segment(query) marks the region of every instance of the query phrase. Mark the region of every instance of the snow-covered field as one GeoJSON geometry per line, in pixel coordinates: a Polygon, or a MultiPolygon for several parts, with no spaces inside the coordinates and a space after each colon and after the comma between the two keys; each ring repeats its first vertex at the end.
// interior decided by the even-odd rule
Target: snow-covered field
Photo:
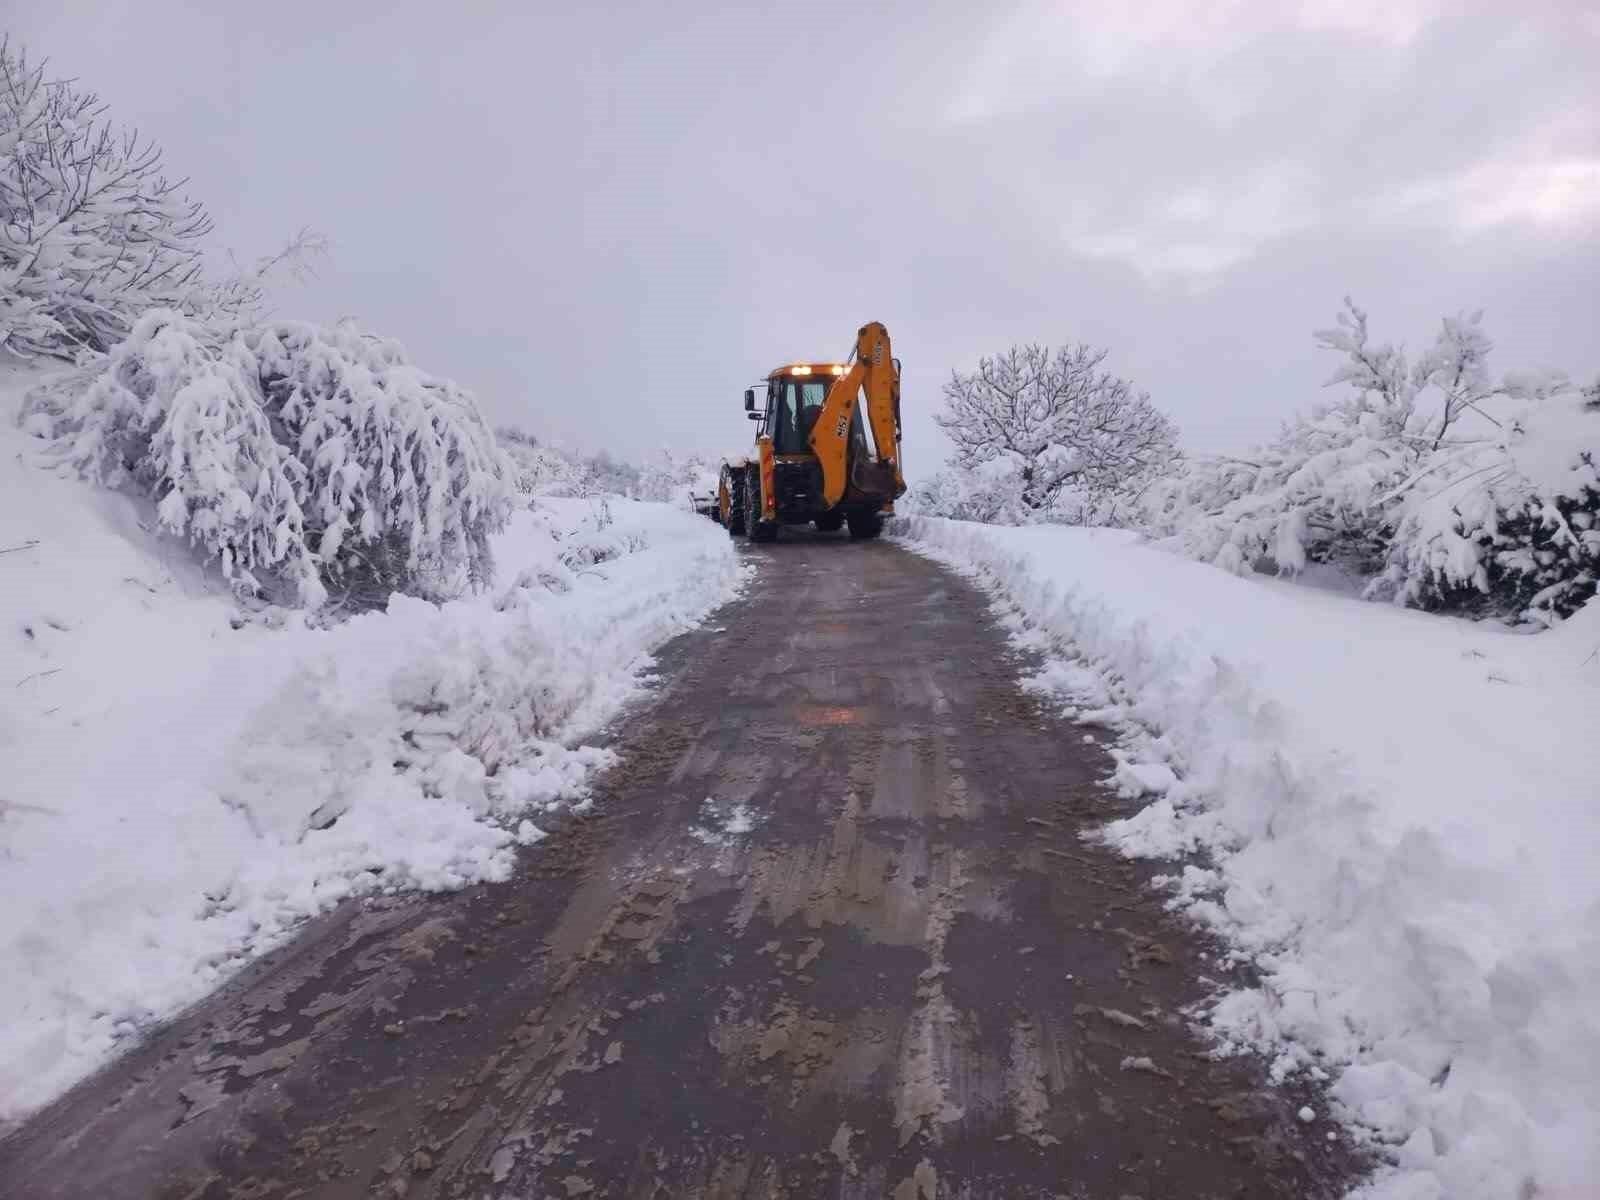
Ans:
{"type": "Polygon", "coordinates": [[[397,596],[386,610],[317,630],[295,615],[245,622],[216,573],[200,570],[184,544],[154,533],[153,508],[34,466],[37,443],[14,428],[17,399],[28,375],[0,373],[0,871],[0,1125],[42,1104],[113,1054],[119,1041],[197,999],[304,919],[347,896],[405,889],[447,889],[508,876],[516,843],[539,840],[541,814],[582,800],[587,777],[608,755],[588,742],[648,678],[650,651],[735,594],[740,573],[723,530],[678,508],[616,500],[540,500],[494,541],[500,573],[490,590],[439,606],[397,596]]]}
{"type": "Polygon", "coordinates": [[[1590,1196],[1600,1171],[1600,742],[1600,599],[1556,630],[1532,636],[1403,610],[1262,577],[1246,579],[1154,549],[1123,532],[1056,527],[1002,528],[909,517],[896,530],[910,546],[972,573],[992,588],[1019,638],[1048,656],[1036,683],[1087,720],[1121,729],[1117,786],[1149,801],[1135,817],[1110,824],[1105,835],[1128,854],[1177,859],[1196,851],[1208,867],[1173,867],[1173,903],[1217,930],[1261,971],[1261,987],[1223,991],[1203,1017],[1224,1047],[1265,1049],[1280,1076],[1303,1070],[1325,1079],[1351,1131],[1386,1146],[1391,1163],[1370,1187],[1383,1200],[1493,1200],[1590,1196]]]}

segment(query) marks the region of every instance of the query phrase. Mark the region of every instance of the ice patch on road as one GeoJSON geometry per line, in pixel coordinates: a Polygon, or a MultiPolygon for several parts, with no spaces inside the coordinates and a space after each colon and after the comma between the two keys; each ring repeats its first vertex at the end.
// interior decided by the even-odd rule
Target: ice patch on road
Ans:
{"type": "Polygon", "coordinates": [[[702,804],[698,823],[689,829],[690,836],[703,844],[724,848],[735,846],[740,838],[753,831],[757,823],[757,817],[745,802],[724,802],[708,796],[702,804]]]}

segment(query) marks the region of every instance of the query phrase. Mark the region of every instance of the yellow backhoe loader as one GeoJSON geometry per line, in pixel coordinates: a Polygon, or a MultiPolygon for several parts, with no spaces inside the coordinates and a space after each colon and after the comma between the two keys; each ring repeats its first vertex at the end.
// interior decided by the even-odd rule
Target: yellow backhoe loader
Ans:
{"type": "Polygon", "coordinates": [[[901,467],[900,363],[892,357],[888,332],[880,322],[861,327],[847,362],[798,362],[775,368],[765,379],[764,397],[753,387],[743,393],[748,418],[758,421],[755,458],[724,462],[720,474],[717,516],[732,536],[747,536],[754,541],[773,541],[781,527],[810,524],[825,532],[847,526],[853,539],[877,537],[895,499],[907,490],[901,467]]]}

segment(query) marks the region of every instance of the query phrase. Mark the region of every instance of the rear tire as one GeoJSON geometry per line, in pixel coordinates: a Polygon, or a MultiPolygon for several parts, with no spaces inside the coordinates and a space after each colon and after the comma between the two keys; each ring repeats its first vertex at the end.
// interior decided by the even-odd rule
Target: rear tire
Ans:
{"type": "Polygon", "coordinates": [[[731,538],[744,535],[746,530],[745,483],[745,473],[724,467],[722,485],[726,489],[729,499],[729,505],[723,522],[731,538]]]}
{"type": "Polygon", "coordinates": [[[868,540],[878,537],[882,531],[883,521],[880,513],[850,513],[847,519],[850,537],[856,540],[868,540]]]}
{"type": "Polygon", "coordinates": [[[846,521],[843,514],[836,512],[831,512],[814,519],[814,525],[818,531],[831,533],[840,530],[846,521]]]}
{"type": "Polygon", "coordinates": [[[760,487],[759,478],[753,471],[745,477],[743,490],[744,506],[744,526],[751,541],[763,543],[775,541],[778,534],[778,526],[776,522],[767,522],[759,519],[760,503],[760,487]]]}

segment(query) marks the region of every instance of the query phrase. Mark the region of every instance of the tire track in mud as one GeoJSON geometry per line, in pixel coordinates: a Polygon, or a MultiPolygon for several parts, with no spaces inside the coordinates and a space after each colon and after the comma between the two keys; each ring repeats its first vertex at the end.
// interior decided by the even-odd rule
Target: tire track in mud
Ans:
{"type": "Polygon", "coordinates": [[[1105,752],[1042,709],[1016,684],[1020,665],[970,586],[896,547],[814,538],[750,551],[762,568],[746,599],[663,655],[663,691],[620,727],[619,765],[600,782],[595,808],[523,856],[516,880],[500,887],[340,910],[0,1144],[0,1195],[36,1197],[289,1198],[860,1197],[864,1198],[1337,1196],[1358,1163],[1293,1120],[1302,1098],[1265,1090],[1257,1064],[1210,1060],[1180,1016],[1219,969],[1145,886],[1151,871],[1080,842],[1080,830],[1112,814],[1105,752]]]}

